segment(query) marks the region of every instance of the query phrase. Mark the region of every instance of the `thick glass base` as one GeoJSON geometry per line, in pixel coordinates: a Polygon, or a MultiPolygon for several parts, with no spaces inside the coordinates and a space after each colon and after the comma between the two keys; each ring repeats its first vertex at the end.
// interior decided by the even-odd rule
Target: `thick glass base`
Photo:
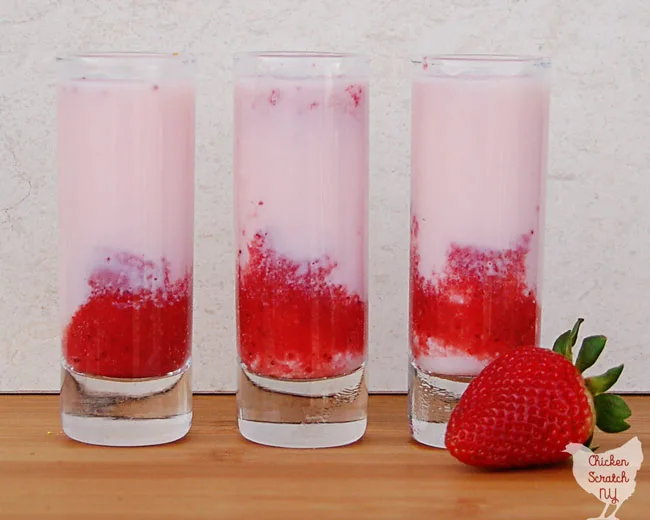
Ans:
{"type": "Polygon", "coordinates": [[[429,374],[420,370],[412,361],[409,368],[409,391],[408,408],[410,429],[413,439],[420,443],[437,448],[445,448],[445,438],[447,426],[451,414],[473,377],[429,374]]]}
{"type": "Polygon", "coordinates": [[[339,377],[315,380],[281,380],[259,376],[250,372],[241,365],[237,395],[240,433],[247,439],[256,443],[270,446],[290,448],[326,448],[350,444],[360,439],[365,433],[367,422],[367,401],[368,397],[363,366],[352,373],[339,377]]]}
{"type": "Polygon", "coordinates": [[[76,372],[62,363],[62,385],[60,399],[62,426],[65,434],[72,439],[88,444],[123,447],[157,445],[173,442],[185,436],[191,428],[192,418],[191,367],[189,363],[180,370],[160,378],[142,379],[113,379],[90,376],[76,372]]]}
{"type": "Polygon", "coordinates": [[[353,443],[359,440],[365,432],[367,424],[366,419],[344,423],[320,424],[290,424],[257,422],[238,419],[239,432],[249,441],[269,446],[300,449],[309,448],[324,448],[341,446],[353,443]]]}

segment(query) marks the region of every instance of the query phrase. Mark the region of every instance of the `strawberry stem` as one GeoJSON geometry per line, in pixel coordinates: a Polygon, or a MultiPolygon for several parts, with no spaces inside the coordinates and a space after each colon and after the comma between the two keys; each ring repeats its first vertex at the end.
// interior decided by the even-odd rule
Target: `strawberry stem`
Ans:
{"type": "MultiPolygon", "coordinates": [[[[627,430],[630,426],[626,421],[631,415],[631,410],[620,396],[606,393],[619,380],[625,365],[619,365],[600,375],[584,379],[585,386],[593,398],[597,427],[605,433],[617,433],[627,430]]],[[[608,338],[603,335],[584,337],[575,365],[580,374],[594,365],[604,350],[608,338]]],[[[572,329],[566,331],[557,338],[553,346],[553,351],[560,354],[573,363],[572,349],[576,342],[580,327],[585,319],[579,318],[575,323],[572,329]]],[[[592,438],[590,438],[585,445],[591,444],[592,438]]]]}

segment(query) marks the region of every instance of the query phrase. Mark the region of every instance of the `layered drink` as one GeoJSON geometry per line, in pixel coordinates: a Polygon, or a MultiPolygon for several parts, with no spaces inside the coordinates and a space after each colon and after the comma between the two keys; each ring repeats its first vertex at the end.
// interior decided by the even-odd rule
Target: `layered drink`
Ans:
{"type": "Polygon", "coordinates": [[[504,351],[539,342],[544,199],[549,103],[548,62],[531,58],[452,56],[418,60],[412,87],[412,166],[410,281],[410,336],[412,371],[412,429],[421,442],[436,445],[455,401],[447,397],[459,393],[465,383],[504,351]],[[447,398],[426,404],[425,392],[416,390],[423,385],[446,393],[447,398]]]}
{"type": "MultiPolygon", "coordinates": [[[[364,59],[358,56],[300,53],[265,53],[239,56],[236,66],[235,97],[235,187],[238,351],[244,387],[251,384],[287,395],[295,394],[297,401],[277,405],[296,408],[301,431],[309,430],[311,419],[300,414],[314,397],[322,398],[318,388],[329,380],[342,379],[342,391],[354,379],[357,393],[360,389],[367,342],[367,286],[366,282],[368,170],[368,89],[364,59]],[[359,374],[346,382],[345,377],[359,374]]],[[[280,437],[247,431],[248,421],[264,422],[256,398],[245,399],[245,389],[240,389],[240,427],[245,436],[263,443],[287,444],[280,437]]],[[[278,432],[285,421],[279,414],[273,421],[278,432]]],[[[327,433],[319,442],[328,444],[327,433]]]]}
{"type": "Polygon", "coordinates": [[[126,445],[155,444],[183,436],[189,427],[191,408],[187,401],[192,332],[194,169],[194,84],[188,59],[176,55],[98,54],[62,59],[58,93],[60,269],[60,308],[64,381],[62,390],[64,430],[72,437],[89,443],[126,445]],[[159,390],[169,392],[168,383],[180,393],[172,402],[160,405],[161,416],[173,419],[167,427],[151,406],[141,417],[134,404],[124,413],[124,402],[111,409],[101,388],[119,398],[123,390],[144,402],[159,390]],[[93,399],[102,398],[101,411],[92,408],[93,399]],[[111,420],[124,415],[125,422],[111,420]],[[147,420],[160,420],[160,427],[147,420]],[[76,394],[87,391],[93,396],[76,394]]]}

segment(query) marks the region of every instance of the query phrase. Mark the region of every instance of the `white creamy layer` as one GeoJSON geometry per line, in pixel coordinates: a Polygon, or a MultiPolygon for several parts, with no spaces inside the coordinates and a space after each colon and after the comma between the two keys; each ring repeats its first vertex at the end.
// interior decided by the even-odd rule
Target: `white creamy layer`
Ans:
{"type": "Polygon", "coordinates": [[[451,244],[482,249],[506,249],[515,247],[520,237],[533,231],[527,263],[528,285],[533,288],[536,284],[541,240],[540,226],[543,221],[543,179],[546,167],[549,91],[548,84],[541,80],[527,77],[491,77],[475,78],[461,77],[424,77],[414,80],[412,94],[412,214],[419,224],[420,273],[427,278],[433,271],[440,272],[445,265],[451,244]]]}
{"type": "Polygon", "coordinates": [[[481,371],[492,359],[477,358],[463,353],[455,349],[445,348],[438,344],[433,339],[427,339],[427,354],[416,357],[415,362],[420,369],[428,373],[455,376],[473,376],[478,375],[481,371]]]}
{"type": "Polygon", "coordinates": [[[305,269],[312,261],[323,260],[337,264],[330,277],[332,283],[341,283],[365,299],[366,295],[366,257],[368,198],[368,85],[353,78],[332,78],[328,80],[250,78],[237,81],[235,88],[235,207],[241,266],[248,262],[247,247],[256,232],[267,233],[268,245],[305,269]]]}
{"type": "Polygon", "coordinates": [[[88,279],[97,268],[115,269],[115,255],[127,252],[157,263],[149,272],[153,288],[164,279],[162,257],[169,262],[171,282],[182,277],[192,266],[193,255],[194,133],[194,91],[191,85],[176,83],[153,84],[144,82],[111,80],[76,80],[60,86],[58,104],[59,126],[59,231],[61,262],[61,318],[63,327],[89,294],[88,279]]]}

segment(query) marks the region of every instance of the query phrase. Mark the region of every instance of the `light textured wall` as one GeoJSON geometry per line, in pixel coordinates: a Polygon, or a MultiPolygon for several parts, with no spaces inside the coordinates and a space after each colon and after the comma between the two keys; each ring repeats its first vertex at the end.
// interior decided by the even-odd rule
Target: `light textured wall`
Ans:
{"type": "Polygon", "coordinates": [[[302,49],[368,52],[372,59],[371,116],[371,298],[370,385],[375,390],[404,390],[406,386],[409,168],[409,56],[413,51],[538,53],[552,57],[554,71],[547,215],[543,339],[548,342],[579,315],[586,317],[584,332],[610,335],[609,363],[624,361],[628,365],[619,389],[650,391],[650,332],[648,295],[650,291],[650,174],[650,6],[645,0],[413,0],[409,2],[390,0],[335,1],[331,0],[177,0],[0,0],[0,390],[56,390],[58,386],[57,273],[54,54],[78,50],[154,50],[191,52],[200,60],[197,150],[195,348],[196,390],[232,390],[235,386],[235,362],[233,296],[231,129],[231,54],[238,50],[302,49]]]}

